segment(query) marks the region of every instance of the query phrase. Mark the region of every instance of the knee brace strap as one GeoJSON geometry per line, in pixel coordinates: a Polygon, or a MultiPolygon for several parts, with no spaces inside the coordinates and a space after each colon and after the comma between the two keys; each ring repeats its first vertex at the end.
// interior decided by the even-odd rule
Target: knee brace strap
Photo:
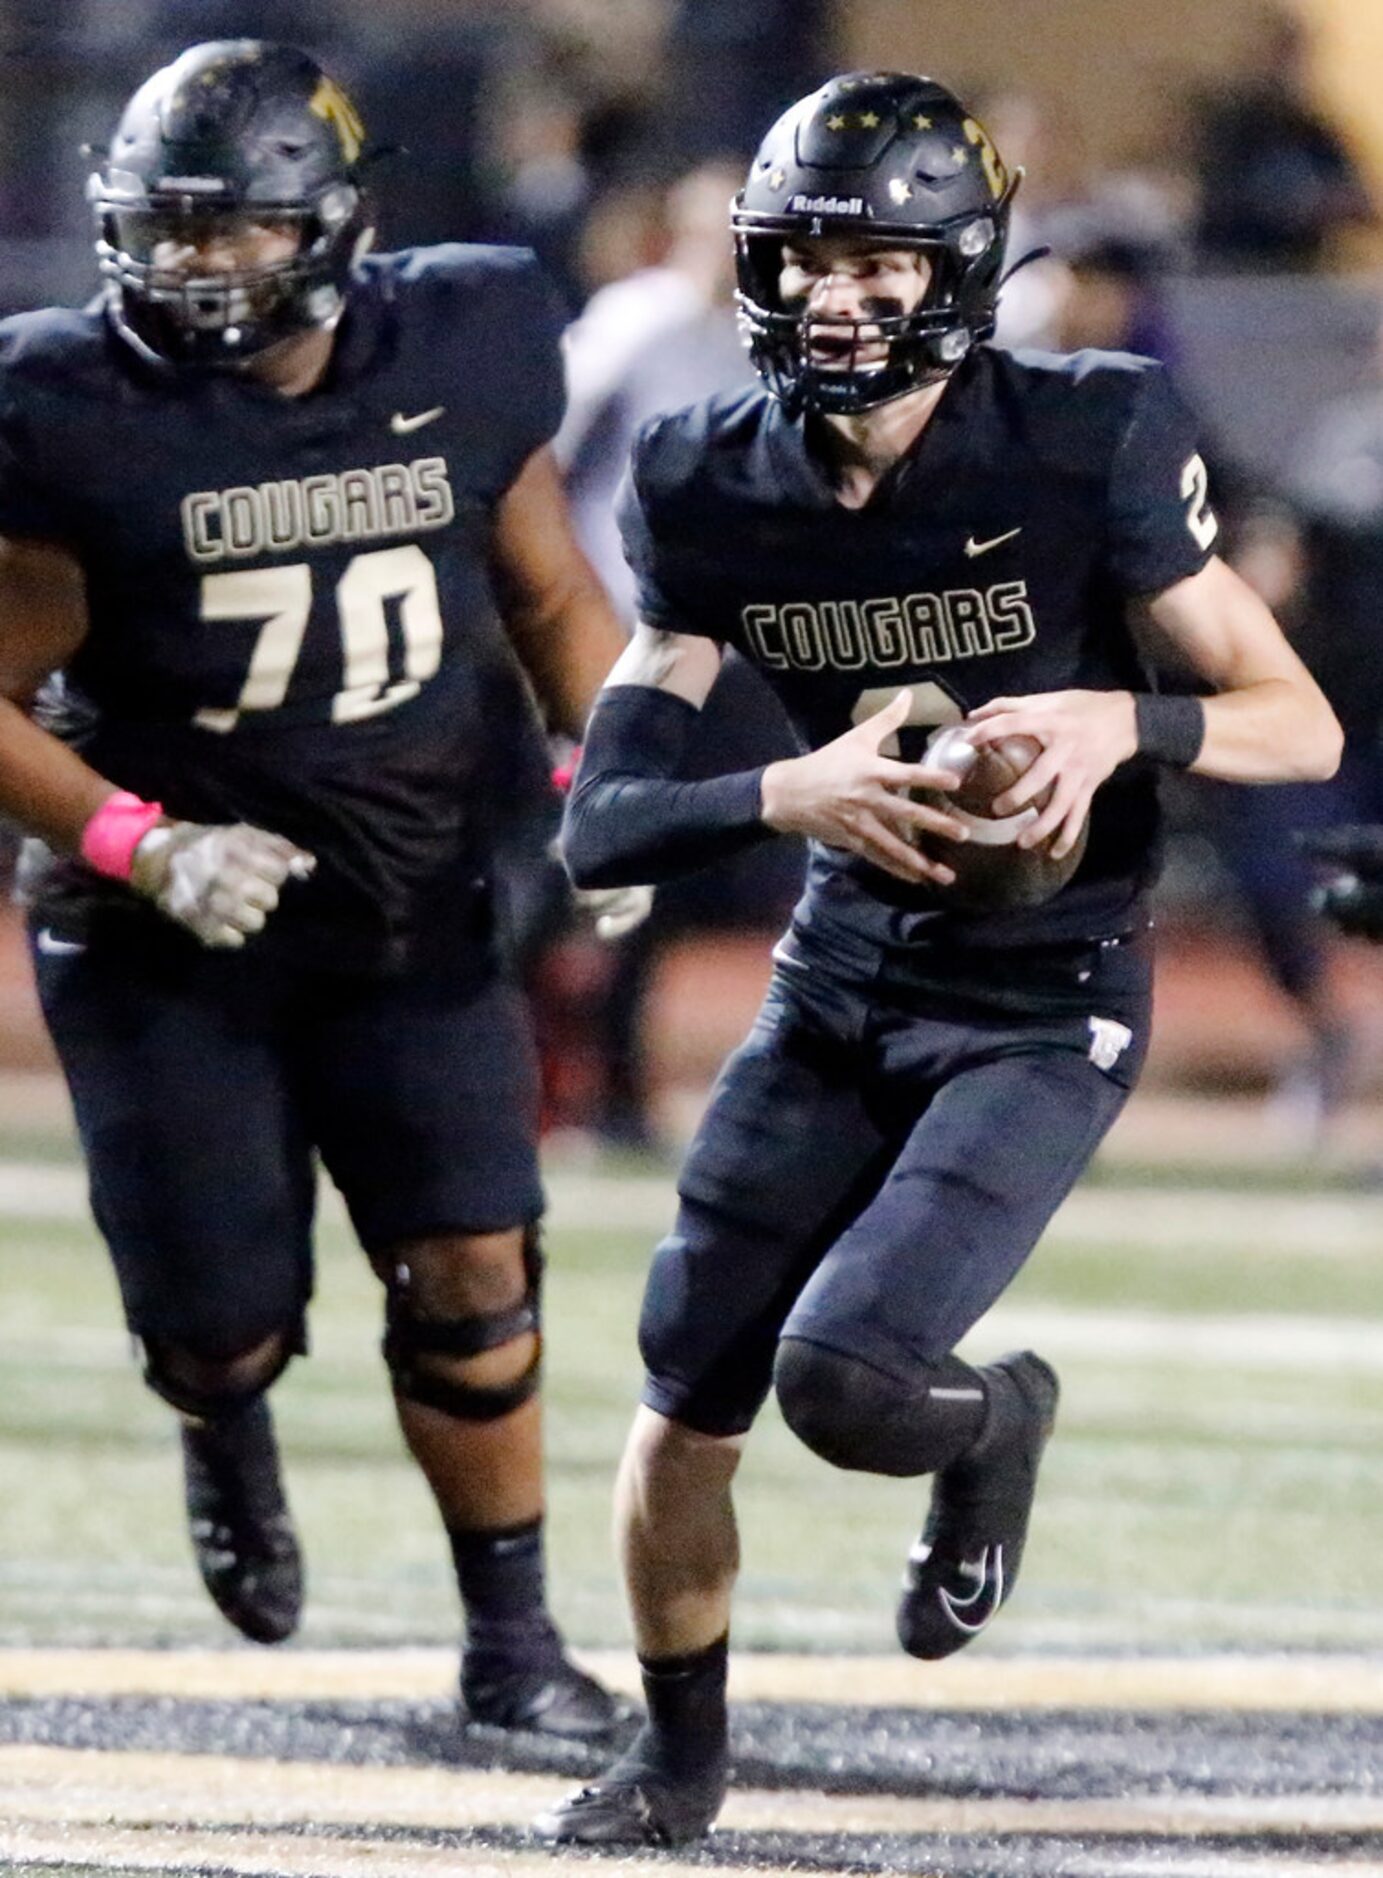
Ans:
{"type": "Polygon", "coordinates": [[[530,1399],[539,1387],[541,1366],[540,1289],[541,1258],[533,1231],[525,1237],[524,1260],[527,1288],[517,1304],[495,1311],[451,1319],[421,1318],[412,1313],[407,1265],[401,1266],[389,1284],[383,1353],[397,1396],[467,1421],[490,1421],[506,1415],[530,1399]],[[464,1358],[480,1355],[532,1332],[535,1338],[532,1359],[521,1374],[506,1383],[482,1386],[441,1374],[417,1359],[432,1356],[464,1358]]]}
{"type": "Polygon", "coordinates": [[[444,1376],[422,1367],[397,1351],[391,1356],[386,1343],[386,1355],[396,1396],[460,1420],[474,1422],[497,1420],[514,1411],[535,1394],[540,1384],[541,1342],[535,1337],[533,1353],[523,1372],[506,1383],[484,1386],[444,1376]]]}

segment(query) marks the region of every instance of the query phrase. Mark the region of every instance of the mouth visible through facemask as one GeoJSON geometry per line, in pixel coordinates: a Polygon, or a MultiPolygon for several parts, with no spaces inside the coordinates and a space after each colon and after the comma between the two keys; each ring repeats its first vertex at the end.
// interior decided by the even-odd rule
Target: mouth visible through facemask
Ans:
{"type": "Polygon", "coordinates": [[[803,353],[808,363],[817,370],[840,373],[878,371],[889,363],[890,343],[877,324],[867,320],[834,321],[825,319],[810,319],[803,323],[803,353]]]}
{"type": "Polygon", "coordinates": [[[815,370],[843,374],[851,372],[867,373],[882,371],[890,363],[891,341],[876,321],[900,321],[905,315],[904,303],[894,298],[878,296],[862,300],[860,315],[855,317],[820,315],[802,317],[802,355],[815,370]]]}

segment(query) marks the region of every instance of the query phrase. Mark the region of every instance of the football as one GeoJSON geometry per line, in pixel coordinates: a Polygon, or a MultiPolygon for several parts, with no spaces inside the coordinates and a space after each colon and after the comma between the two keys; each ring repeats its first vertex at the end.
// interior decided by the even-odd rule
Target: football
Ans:
{"type": "MultiPolygon", "coordinates": [[[[1042,750],[1035,738],[1014,735],[988,745],[975,746],[963,724],[938,731],[927,743],[927,760],[945,765],[961,776],[959,788],[949,793],[920,791],[918,797],[967,821],[971,839],[957,844],[928,834],[921,839],[927,853],[955,869],[955,884],[939,890],[965,911],[989,912],[1036,906],[1051,898],[1075,873],[1085,850],[1088,822],[1070,852],[1058,860],[1049,852],[1054,835],[1036,849],[1020,849],[1015,840],[1032,818],[1025,810],[1003,819],[994,815],[993,802],[1027,772],[1042,750]]],[[[1050,800],[1051,784],[1035,800],[1038,811],[1050,800]]]]}

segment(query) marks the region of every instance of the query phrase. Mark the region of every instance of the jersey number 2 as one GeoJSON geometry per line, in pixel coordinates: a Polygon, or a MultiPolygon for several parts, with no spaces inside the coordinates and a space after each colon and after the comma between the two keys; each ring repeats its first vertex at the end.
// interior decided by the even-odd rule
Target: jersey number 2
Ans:
{"type": "MultiPolygon", "coordinates": [[[[906,760],[920,760],[920,747],[914,752],[910,747],[919,742],[915,733],[919,730],[930,732],[940,727],[963,721],[964,713],[953,697],[940,685],[934,682],[923,682],[909,686],[912,704],[901,730],[915,732],[908,740],[909,749],[906,753],[899,732],[891,733],[879,746],[881,755],[906,760]]],[[[866,689],[856,698],[851,714],[851,724],[857,727],[892,703],[901,687],[893,685],[866,689]]]]}
{"type": "Polygon", "coordinates": [[[1219,532],[1219,523],[1208,499],[1208,471],[1203,458],[1197,453],[1189,458],[1183,468],[1180,481],[1180,494],[1186,505],[1186,520],[1188,529],[1198,546],[1204,550],[1209,549],[1219,532]]]}
{"type": "MultiPolygon", "coordinates": [[[[435,575],[427,555],[414,543],[355,555],[334,590],[343,652],[343,684],[331,701],[332,722],[351,722],[389,710],[414,696],[439,667],[443,632],[435,575]],[[404,676],[390,680],[389,635],[385,602],[397,600],[404,648],[404,676]]],[[[195,712],[194,723],[218,733],[231,732],[246,712],[276,709],[283,704],[299,656],[313,601],[311,570],[307,563],[202,576],[201,617],[205,621],[263,620],[237,704],[232,709],[206,708],[195,712]]]]}

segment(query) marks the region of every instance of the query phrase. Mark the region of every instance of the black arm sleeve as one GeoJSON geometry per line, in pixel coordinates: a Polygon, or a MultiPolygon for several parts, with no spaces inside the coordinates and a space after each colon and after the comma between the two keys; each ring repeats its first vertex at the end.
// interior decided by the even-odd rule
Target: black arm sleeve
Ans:
{"type": "Polygon", "coordinates": [[[561,842],[565,865],[577,888],[598,888],[657,883],[740,851],[773,832],[761,821],[760,768],[702,780],[679,780],[677,774],[698,708],[670,693],[639,684],[608,687],[597,700],[565,812],[561,842]]]}

